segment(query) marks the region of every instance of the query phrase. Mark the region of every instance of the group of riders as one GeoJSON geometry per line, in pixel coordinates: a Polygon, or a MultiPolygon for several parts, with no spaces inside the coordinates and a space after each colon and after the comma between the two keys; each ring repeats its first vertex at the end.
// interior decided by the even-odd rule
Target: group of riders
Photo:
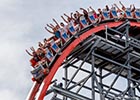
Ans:
{"type": "Polygon", "coordinates": [[[44,38],[43,43],[39,42],[38,43],[38,48],[36,51],[33,46],[30,48],[32,52],[31,54],[27,49],[26,52],[32,57],[30,61],[31,62],[31,66],[35,69],[34,70],[30,72],[32,73],[35,80],[36,80],[49,73],[50,67],[49,67],[51,62],[52,62],[56,55],[57,54],[61,54],[60,49],[68,40],[69,42],[70,37],[73,36],[81,30],[89,26],[89,25],[93,25],[96,27],[101,22],[105,20],[115,19],[116,20],[120,20],[124,18],[133,18],[140,19],[140,9],[136,9],[134,5],[130,5],[130,6],[131,7],[127,8],[120,2],[119,2],[122,7],[121,9],[115,4],[114,3],[110,9],[107,4],[104,9],[101,10],[99,7],[98,12],[98,13],[90,6],[87,10],[83,8],[79,8],[82,12],[76,11],[75,13],[71,13],[70,16],[64,13],[64,14],[65,15],[60,17],[64,20],[65,24],[63,22],[59,23],[54,19],[52,20],[54,21],[56,25],[50,24],[46,24],[48,25],[44,28],[50,33],[54,35],[48,39],[44,38]]]}

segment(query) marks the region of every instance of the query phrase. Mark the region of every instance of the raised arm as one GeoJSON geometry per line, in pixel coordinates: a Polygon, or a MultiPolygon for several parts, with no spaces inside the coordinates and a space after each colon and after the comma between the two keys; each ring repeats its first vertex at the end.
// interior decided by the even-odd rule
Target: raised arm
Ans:
{"type": "Polygon", "coordinates": [[[70,17],[73,18],[73,13],[72,14],[71,12],[70,17]]]}
{"type": "Polygon", "coordinates": [[[121,4],[122,8],[122,10],[125,10],[126,9],[124,5],[123,5],[121,1],[118,2],[121,4]]]}
{"type": "Polygon", "coordinates": [[[87,11],[90,12],[90,10],[91,9],[87,8],[87,11]]]}
{"type": "Polygon", "coordinates": [[[132,5],[130,5],[130,9],[132,9],[132,5]]]}
{"type": "Polygon", "coordinates": [[[77,14],[81,14],[77,11],[76,12],[77,14]]]}
{"type": "Polygon", "coordinates": [[[87,10],[83,8],[81,8],[79,9],[87,12],[87,10]]]}
{"type": "Polygon", "coordinates": [[[88,11],[83,8],[81,8],[79,9],[83,11],[83,14],[88,14],[88,11]]]}
{"type": "Polygon", "coordinates": [[[45,28],[49,33],[54,34],[54,32],[49,30],[46,26],[45,28]]]}
{"type": "Polygon", "coordinates": [[[73,17],[73,13],[71,13],[71,19],[74,20],[76,19],[73,17]]]}
{"type": "MultiPolygon", "coordinates": [[[[91,6],[89,7],[93,13],[97,13],[96,12],[91,6]]],[[[90,10],[89,9],[89,11],[90,11],[90,10]]]]}
{"type": "Polygon", "coordinates": [[[52,26],[54,28],[56,27],[52,24],[49,25],[52,26]]]}
{"type": "Polygon", "coordinates": [[[36,52],[33,46],[31,47],[29,48],[34,52],[36,52]]]}
{"type": "Polygon", "coordinates": [[[69,18],[71,17],[69,16],[68,16],[65,12],[64,14],[65,16],[69,18]]]}
{"type": "Polygon", "coordinates": [[[57,21],[53,18],[53,20],[56,24],[56,25],[60,27],[60,26],[57,21]]]}
{"type": "Polygon", "coordinates": [[[27,54],[30,54],[28,55],[33,56],[26,48],[25,52],[26,50],[27,54]]]}
{"type": "Polygon", "coordinates": [[[51,25],[47,24],[46,24],[48,27],[53,29],[54,27],[54,25],[50,24],[51,25]]]}
{"type": "Polygon", "coordinates": [[[116,5],[118,4],[114,4],[114,5],[117,9],[118,13],[119,12],[123,11],[116,5]]]}
{"type": "Polygon", "coordinates": [[[132,5],[133,7],[131,10],[131,12],[134,12],[135,11],[135,7],[134,4],[132,5]]]}
{"type": "Polygon", "coordinates": [[[77,11],[76,12],[78,16],[79,17],[83,15],[77,11]]]}
{"type": "Polygon", "coordinates": [[[119,3],[120,3],[123,8],[124,6],[120,0],[119,3]]]}
{"type": "Polygon", "coordinates": [[[62,15],[61,17],[67,24],[68,22],[62,15]]]}
{"type": "Polygon", "coordinates": [[[89,8],[93,11],[95,10],[90,6],[89,8]]]}

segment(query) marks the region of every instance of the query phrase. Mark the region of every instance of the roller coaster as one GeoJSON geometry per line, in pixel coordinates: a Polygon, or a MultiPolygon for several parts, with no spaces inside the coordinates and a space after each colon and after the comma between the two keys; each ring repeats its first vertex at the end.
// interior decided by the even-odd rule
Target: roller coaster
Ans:
{"type": "MultiPolygon", "coordinates": [[[[83,18],[81,18],[81,23],[84,27],[82,29],[73,35],[71,35],[68,39],[65,36],[64,40],[67,39],[61,48],[59,48],[57,53],[53,57],[48,65],[47,71],[43,71],[39,77],[35,79],[34,83],[26,100],[42,100],[48,97],[46,96],[51,96],[51,100],[140,100],[140,22],[139,24],[140,16],[140,11],[135,9],[135,16],[132,17],[130,12],[126,11],[126,15],[120,20],[113,10],[112,12],[112,18],[105,13],[104,16],[105,18],[98,24],[94,23],[94,16],[89,16],[91,23],[86,25],[86,20],[83,18]],[[58,84],[57,79],[53,79],[54,75],[56,74],[60,67],[63,68],[64,73],[62,78],[63,82],[59,83],[58,84]]],[[[34,73],[41,69],[45,69],[42,64],[39,67],[31,72],[34,76],[34,73]]]]}

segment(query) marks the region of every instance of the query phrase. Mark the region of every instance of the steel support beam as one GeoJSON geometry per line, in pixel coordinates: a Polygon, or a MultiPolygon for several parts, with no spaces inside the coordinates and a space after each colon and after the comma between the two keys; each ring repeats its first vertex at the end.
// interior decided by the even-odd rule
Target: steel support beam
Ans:
{"type": "Polygon", "coordinates": [[[91,49],[86,56],[83,61],[80,65],[76,71],[73,75],[70,81],[70,82],[68,82],[67,86],[65,87],[68,88],[68,86],[69,86],[71,81],[73,80],[76,75],[79,71],[82,66],[85,62],[86,60],[90,55],[93,49],[95,49],[95,48],[100,41],[100,39],[96,39],[98,40],[94,41],[94,43],[92,47],[91,48],[91,49]]]}
{"type": "MultiPolygon", "coordinates": [[[[116,100],[116,97],[118,97],[117,100],[122,100],[126,98],[127,97],[139,97],[135,90],[137,89],[139,93],[140,91],[140,81],[136,78],[134,77],[139,75],[138,72],[140,72],[140,68],[136,67],[140,64],[139,63],[135,63],[140,60],[139,54],[132,52],[140,47],[136,47],[140,42],[130,37],[129,36],[129,27],[130,23],[126,20],[123,24],[118,27],[114,28],[110,28],[106,26],[106,28],[105,32],[101,33],[101,36],[94,35],[83,41],[77,46],[65,61],[62,65],[63,65],[64,71],[64,78],[63,76],[64,84],[64,88],[54,85],[52,88],[51,92],[54,91],[54,93],[64,96],[63,100],[70,100],[68,99],[77,100],[95,100],[96,98],[96,93],[98,94],[100,99],[98,100],[116,100]],[[125,82],[127,79],[127,88],[124,90],[119,89],[115,87],[118,81],[119,76],[125,78],[125,82]],[[115,41],[109,38],[114,36],[114,33],[119,34],[126,37],[127,38],[123,40],[122,38],[118,39],[118,40],[122,42],[115,41]],[[113,77],[114,79],[111,81],[110,86],[103,82],[104,78],[108,78],[109,75],[113,77]],[[89,91],[90,94],[91,92],[91,97],[80,94],[84,89],[89,91]],[[74,67],[74,71],[75,70],[74,74],[69,77],[68,78],[69,68],[74,67]],[[82,77],[81,80],[76,80],[76,77],[80,74],[85,72],[87,76],[82,77]],[[110,71],[105,74],[102,72],[105,70],[110,71]],[[90,84],[89,86],[86,84],[89,79],[90,84]],[[90,67],[92,68],[89,70],[85,68],[90,67]],[[115,78],[112,73],[116,74],[115,78]],[[81,63],[78,65],[77,61],[81,63]],[[86,67],[85,63],[88,63],[86,67]],[[137,41],[137,43],[133,42],[137,41]],[[90,65],[89,67],[88,65],[89,63],[90,65]],[[106,37],[103,36],[106,35],[106,37]]],[[[55,96],[53,100],[62,100],[60,99],[56,97],[55,96]]]]}
{"type": "MultiPolygon", "coordinates": [[[[92,61],[91,59],[92,65],[91,72],[93,72],[93,76],[92,74],[91,79],[92,91],[92,100],[95,100],[95,76],[96,78],[95,71],[95,64],[94,66],[95,59],[93,55],[91,55],[91,57],[92,61]]],[[[93,49],[92,54],[94,54],[94,50],[93,49]]],[[[100,95],[102,95],[101,93],[100,95]]],[[[102,99],[101,98],[101,100],[102,100],[102,99]]]]}
{"type": "Polygon", "coordinates": [[[55,92],[64,96],[68,96],[66,97],[76,100],[93,100],[89,98],[83,96],[70,91],[68,91],[64,89],[57,86],[52,86],[52,88],[55,92]]]}

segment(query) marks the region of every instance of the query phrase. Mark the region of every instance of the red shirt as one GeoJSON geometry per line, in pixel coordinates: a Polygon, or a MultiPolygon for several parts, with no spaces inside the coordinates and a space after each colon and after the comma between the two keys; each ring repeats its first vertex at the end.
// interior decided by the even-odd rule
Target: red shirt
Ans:
{"type": "Polygon", "coordinates": [[[35,68],[35,65],[38,63],[32,58],[30,61],[32,67],[35,68]]]}

